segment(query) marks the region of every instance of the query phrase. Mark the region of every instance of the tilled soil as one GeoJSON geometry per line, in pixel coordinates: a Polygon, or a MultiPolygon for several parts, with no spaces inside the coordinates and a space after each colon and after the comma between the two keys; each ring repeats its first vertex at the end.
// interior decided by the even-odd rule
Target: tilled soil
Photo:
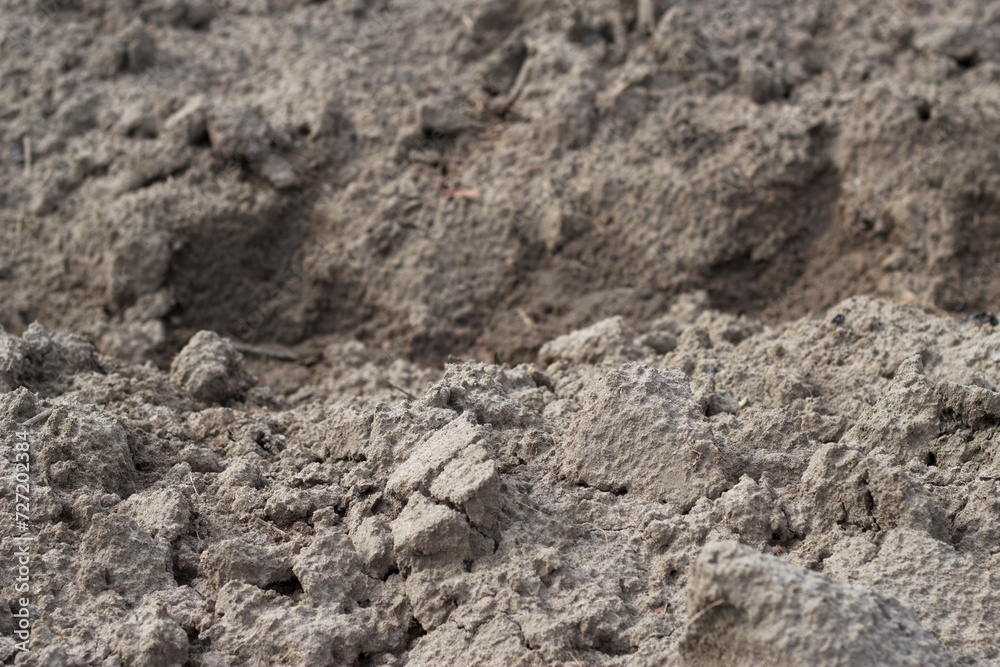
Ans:
{"type": "Polygon", "coordinates": [[[1000,308],[1000,8],[984,2],[925,3],[709,2],[305,2],[294,0],[0,0],[0,438],[3,442],[0,595],[0,661],[20,665],[992,664],[1000,660],[1000,449],[1000,336],[993,312],[1000,308]],[[29,538],[31,640],[18,647],[20,546],[29,538]],[[21,526],[14,509],[29,473],[30,523],[21,526]]]}
{"type": "MultiPolygon", "coordinates": [[[[22,337],[2,338],[0,417],[5,434],[24,432],[32,465],[31,652],[18,652],[10,635],[16,619],[2,606],[0,656],[17,664],[653,665],[668,664],[992,664],[1000,657],[998,567],[1000,375],[1000,333],[988,322],[955,320],[869,298],[848,299],[819,318],[772,326],[706,308],[704,295],[679,300],[650,333],[636,338],[618,317],[547,343],[534,365],[450,364],[438,375],[399,360],[387,368],[363,345],[331,345],[325,352],[329,378],[285,400],[257,385],[230,343],[210,331],[197,334],[167,372],[103,357],[84,339],[31,326],[22,337]]],[[[13,568],[6,568],[2,583],[11,608],[17,611],[13,568]]],[[[13,549],[18,526],[4,513],[4,546],[13,549]]],[[[14,489],[16,467],[6,462],[3,488],[14,489]]]]}
{"type": "Polygon", "coordinates": [[[457,4],[240,0],[218,6],[203,0],[116,1],[3,0],[0,167],[4,238],[1,325],[18,334],[32,321],[86,333],[104,352],[165,365],[193,333],[204,328],[244,340],[296,344],[324,337],[356,339],[429,364],[459,354],[506,362],[528,361],[549,338],[614,314],[645,327],[680,293],[704,288],[719,309],[773,319],[812,313],[855,294],[872,293],[928,308],[967,313],[1000,308],[997,235],[1000,206],[1000,9],[990,3],[958,2],[946,10],[919,3],[680,3],[653,3],[654,17],[641,16],[633,3],[471,1],[457,4]]]}

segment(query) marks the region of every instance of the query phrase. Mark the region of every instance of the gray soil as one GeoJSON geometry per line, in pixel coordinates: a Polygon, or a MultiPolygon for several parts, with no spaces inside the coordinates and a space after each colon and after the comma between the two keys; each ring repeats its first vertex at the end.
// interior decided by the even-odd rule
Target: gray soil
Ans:
{"type": "Polygon", "coordinates": [[[394,3],[383,0],[0,0],[0,551],[0,663],[18,665],[759,665],[1000,665],[1000,329],[991,313],[1000,306],[1000,8],[983,0],[895,3],[508,0],[394,3]],[[30,651],[18,647],[18,451],[30,451],[30,651]]]}

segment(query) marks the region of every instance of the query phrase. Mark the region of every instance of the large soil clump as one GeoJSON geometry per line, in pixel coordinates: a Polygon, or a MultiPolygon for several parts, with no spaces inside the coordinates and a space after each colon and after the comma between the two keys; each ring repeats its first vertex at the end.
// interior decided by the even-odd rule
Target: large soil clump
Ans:
{"type": "MultiPolygon", "coordinates": [[[[355,346],[331,346],[325,354],[332,383],[311,385],[287,400],[254,383],[239,354],[210,334],[200,334],[178,355],[172,374],[99,355],[81,339],[32,327],[24,337],[2,335],[0,365],[14,389],[0,396],[0,424],[7,435],[24,429],[33,452],[32,653],[17,654],[10,636],[0,637],[0,656],[17,664],[335,664],[339,665],[516,664],[660,665],[719,664],[989,664],[1000,658],[997,544],[999,519],[1000,334],[990,324],[931,316],[917,309],[866,298],[848,299],[818,318],[773,327],[706,308],[684,298],[646,335],[637,338],[619,321],[606,321],[546,345],[547,365],[451,364],[436,378],[404,362],[380,369],[355,346]],[[393,388],[361,381],[382,372],[393,388]]],[[[3,514],[3,547],[13,549],[14,517],[3,514]]],[[[6,599],[14,601],[12,570],[0,574],[6,599]]],[[[13,489],[17,468],[5,462],[2,488],[13,489]]],[[[2,606],[0,625],[13,627],[11,612],[2,606]]]]}

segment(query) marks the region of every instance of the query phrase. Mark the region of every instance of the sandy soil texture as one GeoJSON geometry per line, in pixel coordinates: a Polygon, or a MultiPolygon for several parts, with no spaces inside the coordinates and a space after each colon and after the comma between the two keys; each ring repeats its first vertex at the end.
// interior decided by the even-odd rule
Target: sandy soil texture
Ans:
{"type": "Polygon", "coordinates": [[[0,663],[20,665],[860,665],[983,665],[1000,663],[1000,329],[1000,89],[1000,6],[979,0],[850,3],[633,0],[462,0],[456,3],[368,0],[0,0],[0,551],[0,663]],[[23,615],[31,617],[28,645],[18,645],[23,615]]]}

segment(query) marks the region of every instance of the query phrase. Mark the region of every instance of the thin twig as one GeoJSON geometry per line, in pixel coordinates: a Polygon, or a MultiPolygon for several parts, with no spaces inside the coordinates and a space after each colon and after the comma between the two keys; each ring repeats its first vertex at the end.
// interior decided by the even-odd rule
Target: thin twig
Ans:
{"type": "Polygon", "coordinates": [[[242,353],[271,358],[284,361],[298,361],[298,357],[291,351],[286,349],[278,349],[248,344],[234,339],[229,339],[235,349],[242,353]]]}
{"type": "Polygon", "coordinates": [[[710,610],[724,603],[724,599],[720,598],[706,606],[691,617],[686,623],[683,630],[687,630],[693,623],[710,610]]]}
{"type": "Polygon", "coordinates": [[[194,491],[195,494],[199,501],[201,500],[200,495],[194,481],[193,477],[193,473],[189,473],[189,483],[194,491]]]}
{"type": "Polygon", "coordinates": [[[44,421],[54,412],[54,408],[47,408],[21,424],[24,427],[29,427],[44,421]]]}
{"type": "Polygon", "coordinates": [[[402,393],[406,396],[411,400],[416,400],[416,397],[411,393],[405,389],[396,385],[389,381],[385,379],[385,384],[388,388],[393,389],[402,393]]]}
{"type": "Polygon", "coordinates": [[[555,518],[545,512],[526,504],[519,501],[514,501],[518,504],[522,506],[538,513],[548,518],[552,519],[555,518]]]}
{"type": "Polygon", "coordinates": [[[255,516],[255,520],[265,529],[272,532],[272,535],[277,532],[277,535],[284,539],[288,539],[287,532],[283,531],[276,526],[264,520],[259,517],[255,516]]]}
{"type": "Polygon", "coordinates": [[[25,168],[24,169],[26,176],[30,176],[32,165],[32,153],[30,136],[23,139],[23,152],[25,168]]]}

